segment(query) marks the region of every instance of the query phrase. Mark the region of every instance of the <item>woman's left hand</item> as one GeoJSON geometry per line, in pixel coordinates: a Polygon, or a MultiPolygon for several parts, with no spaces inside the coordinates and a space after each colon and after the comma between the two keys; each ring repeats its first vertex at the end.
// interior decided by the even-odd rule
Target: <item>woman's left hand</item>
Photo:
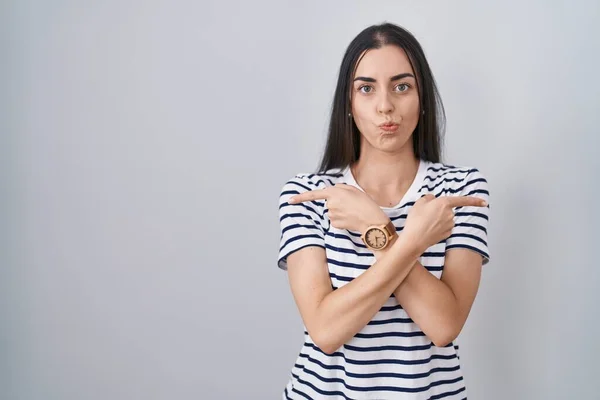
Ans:
{"type": "Polygon", "coordinates": [[[289,204],[296,204],[308,201],[319,200],[326,200],[326,204],[331,225],[339,229],[344,229],[363,233],[369,226],[376,225],[384,225],[390,220],[380,207],[364,192],[353,186],[345,184],[337,184],[328,188],[309,191],[291,197],[288,201],[289,204]]]}

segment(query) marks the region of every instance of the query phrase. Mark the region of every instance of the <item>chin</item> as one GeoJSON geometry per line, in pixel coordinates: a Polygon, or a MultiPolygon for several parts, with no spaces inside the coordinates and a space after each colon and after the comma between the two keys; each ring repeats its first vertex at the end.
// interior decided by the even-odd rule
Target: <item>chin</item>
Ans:
{"type": "Polygon", "coordinates": [[[377,147],[381,148],[383,150],[399,150],[406,146],[410,138],[405,135],[399,134],[386,134],[380,136],[377,141],[378,145],[377,147]]]}

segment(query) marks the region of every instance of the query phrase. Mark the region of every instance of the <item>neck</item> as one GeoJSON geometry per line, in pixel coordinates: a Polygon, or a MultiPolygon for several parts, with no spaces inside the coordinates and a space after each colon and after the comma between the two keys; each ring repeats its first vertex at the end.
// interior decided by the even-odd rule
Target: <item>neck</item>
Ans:
{"type": "Polygon", "coordinates": [[[359,160],[351,166],[353,175],[358,185],[374,198],[379,199],[379,203],[393,203],[397,197],[398,201],[406,192],[414,180],[418,170],[419,164],[419,160],[411,149],[404,152],[394,154],[370,151],[361,153],[359,160]]]}

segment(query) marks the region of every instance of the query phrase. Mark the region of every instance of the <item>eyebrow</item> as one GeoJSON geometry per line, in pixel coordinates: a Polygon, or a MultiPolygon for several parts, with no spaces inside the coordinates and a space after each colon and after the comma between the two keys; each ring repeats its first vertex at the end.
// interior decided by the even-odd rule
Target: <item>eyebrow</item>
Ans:
{"type": "MultiPolygon", "coordinates": [[[[414,75],[410,73],[402,73],[391,77],[390,80],[391,82],[402,79],[408,77],[410,77],[414,78],[414,75]]],[[[359,76],[354,79],[354,81],[359,81],[357,80],[368,82],[375,83],[376,79],[368,77],[363,77],[359,76]]]]}

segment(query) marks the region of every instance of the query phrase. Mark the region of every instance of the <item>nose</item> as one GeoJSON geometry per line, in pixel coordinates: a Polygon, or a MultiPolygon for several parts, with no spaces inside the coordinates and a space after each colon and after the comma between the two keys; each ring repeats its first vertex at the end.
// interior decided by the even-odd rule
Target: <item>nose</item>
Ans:
{"type": "Polygon", "coordinates": [[[378,102],[378,113],[383,114],[387,114],[393,111],[394,110],[394,106],[390,98],[390,97],[389,93],[385,92],[384,91],[378,102]]]}

